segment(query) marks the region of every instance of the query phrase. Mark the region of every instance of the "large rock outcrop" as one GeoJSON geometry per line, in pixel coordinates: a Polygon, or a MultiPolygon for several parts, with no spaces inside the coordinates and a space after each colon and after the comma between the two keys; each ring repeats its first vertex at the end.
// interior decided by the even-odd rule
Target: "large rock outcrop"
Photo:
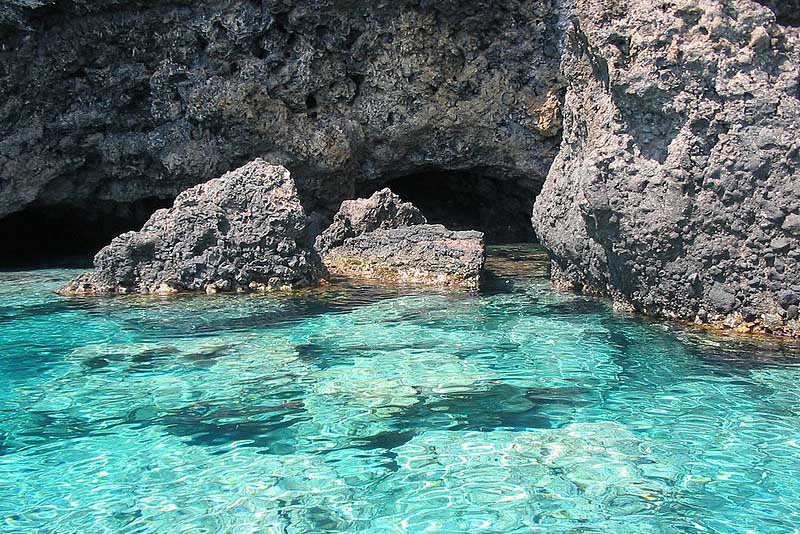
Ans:
{"type": "Polygon", "coordinates": [[[392,284],[430,286],[444,288],[478,289],[485,261],[484,234],[476,231],[451,231],[441,225],[420,224],[412,226],[405,226],[377,230],[346,239],[343,244],[329,250],[322,259],[331,274],[392,284]]]}
{"type": "Polygon", "coordinates": [[[540,189],[533,218],[536,233],[552,253],[558,282],[612,295],[621,304],[647,313],[758,330],[796,333],[800,284],[800,149],[797,136],[800,58],[798,0],[499,0],[374,2],[334,0],[197,0],[10,0],[0,5],[0,217],[0,240],[32,241],[21,231],[42,220],[45,228],[74,230],[90,217],[104,221],[117,212],[128,221],[151,205],[259,155],[296,171],[299,193],[307,210],[329,217],[343,200],[405,178],[427,180],[431,172],[464,171],[452,191],[478,194],[478,206],[498,205],[496,214],[528,212],[540,189]],[[471,179],[485,179],[479,188],[470,188],[471,179]],[[11,232],[1,231],[17,215],[11,232]]]}
{"type": "Polygon", "coordinates": [[[133,293],[171,293],[181,291],[258,291],[309,286],[316,283],[325,274],[307,228],[308,220],[299,201],[294,182],[286,169],[257,159],[241,168],[187,190],[178,196],[173,207],[156,211],[141,230],[120,235],[95,256],[95,271],[80,276],[59,290],[63,294],[133,293]]]}
{"type": "MultiPolygon", "coordinates": [[[[564,106],[564,134],[561,148],[535,206],[533,221],[538,236],[553,255],[556,281],[612,295],[621,305],[651,314],[726,325],[746,329],[798,334],[797,309],[800,291],[800,113],[798,29],[777,24],[773,12],[751,0],[681,0],[676,2],[577,0],[563,60],[563,76],[569,83],[564,106]]],[[[791,13],[778,11],[785,23],[791,13]]]]}
{"type": "MultiPolygon", "coordinates": [[[[474,179],[488,178],[515,193],[507,198],[526,219],[559,143],[557,13],[551,0],[439,1],[402,0],[395,2],[327,0],[11,0],[0,3],[0,218],[22,210],[17,227],[24,231],[30,221],[48,220],[48,227],[77,233],[83,220],[100,219],[95,231],[102,232],[114,216],[133,229],[140,205],[167,205],[181,191],[258,157],[287,167],[294,174],[306,211],[332,215],[342,200],[381,188],[393,179],[420,172],[472,170],[474,179]]],[[[17,233],[0,234],[8,243],[17,233]]]]}

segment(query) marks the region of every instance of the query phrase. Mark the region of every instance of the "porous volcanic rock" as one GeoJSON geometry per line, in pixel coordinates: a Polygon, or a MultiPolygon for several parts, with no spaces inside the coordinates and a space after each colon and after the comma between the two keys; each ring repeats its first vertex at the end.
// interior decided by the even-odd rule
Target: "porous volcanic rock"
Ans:
{"type": "Polygon", "coordinates": [[[379,229],[388,229],[427,223],[426,217],[412,204],[402,201],[399,196],[391,192],[387,187],[366,198],[344,201],[334,217],[331,225],[317,237],[315,244],[317,251],[323,256],[332,248],[342,245],[346,239],[379,229]]]}
{"type": "MultiPolygon", "coordinates": [[[[681,0],[677,2],[577,0],[561,68],[568,85],[564,106],[564,128],[562,146],[534,208],[533,221],[536,233],[554,257],[554,278],[561,284],[611,295],[623,306],[650,314],[722,325],[748,331],[799,333],[794,299],[778,297],[800,291],[800,239],[797,220],[800,213],[800,53],[797,28],[776,23],[775,13],[751,0],[681,0]]],[[[779,22],[792,22],[791,12],[778,10],[779,22]]],[[[783,2],[763,2],[774,7],[783,2]]]]}
{"type": "Polygon", "coordinates": [[[42,219],[47,230],[94,219],[99,233],[112,214],[129,213],[123,223],[183,190],[259,156],[292,169],[306,211],[323,219],[335,213],[342,200],[427,173],[463,172],[454,191],[478,194],[481,205],[529,213],[530,202],[540,191],[532,218],[537,235],[553,256],[556,282],[612,295],[620,305],[651,314],[749,329],[798,334],[798,309],[786,292],[800,294],[800,148],[796,127],[800,122],[800,20],[797,0],[498,0],[369,2],[346,0],[8,0],[0,5],[0,218],[0,237],[26,243],[32,238],[19,231],[42,219]],[[479,189],[470,188],[470,179],[488,178],[479,189]]]}
{"type": "Polygon", "coordinates": [[[373,2],[365,0],[4,0],[0,10],[0,217],[23,210],[49,218],[59,208],[84,220],[153,199],[169,202],[180,191],[218,176],[257,157],[285,166],[294,174],[306,211],[332,215],[343,200],[382,187],[395,178],[423,171],[477,170],[475,178],[488,176],[519,192],[520,204],[527,212],[557,150],[560,133],[558,15],[552,0],[467,0],[373,2]]]}
{"type": "Polygon", "coordinates": [[[485,259],[484,235],[479,231],[450,231],[442,225],[417,225],[377,230],[346,239],[344,244],[330,249],[323,259],[330,273],[355,278],[379,281],[383,283],[431,286],[449,288],[478,289],[485,259]]]}
{"type": "Polygon", "coordinates": [[[309,286],[317,282],[324,272],[307,230],[308,219],[299,201],[294,182],[286,169],[258,159],[236,170],[185,191],[178,196],[172,208],[157,210],[140,231],[121,234],[97,254],[94,261],[95,270],[80,276],[59,290],[63,294],[129,293],[169,293],[181,291],[262,291],[276,288],[309,286]]]}

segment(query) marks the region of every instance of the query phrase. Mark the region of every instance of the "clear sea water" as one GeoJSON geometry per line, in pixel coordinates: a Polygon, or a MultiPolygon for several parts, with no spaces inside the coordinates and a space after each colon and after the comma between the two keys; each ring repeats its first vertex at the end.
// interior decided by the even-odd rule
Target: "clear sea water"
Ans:
{"type": "Polygon", "coordinates": [[[238,296],[63,298],[50,292],[77,272],[63,269],[0,272],[0,532],[28,533],[702,533],[797,533],[800,526],[800,348],[796,342],[724,336],[614,312],[606,301],[554,291],[547,283],[545,257],[533,248],[507,247],[493,251],[490,286],[478,295],[342,286],[294,295],[238,296]]]}

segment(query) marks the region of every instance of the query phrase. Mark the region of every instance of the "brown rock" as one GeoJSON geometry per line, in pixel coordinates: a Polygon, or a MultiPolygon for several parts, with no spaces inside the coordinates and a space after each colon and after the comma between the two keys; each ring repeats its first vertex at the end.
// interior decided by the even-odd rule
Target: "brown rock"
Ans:
{"type": "Polygon", "coordinates": [[[393,284],[430,286],[452,288],[477,289],[480,284],[481,275],[485,259],[485,247],[482,233],[474,231],[451,231],[440,225],[425,225],[378,230],[347,239],[343,245],[333,248],[324,257],[325,265],[332,274],[393,284]]]}

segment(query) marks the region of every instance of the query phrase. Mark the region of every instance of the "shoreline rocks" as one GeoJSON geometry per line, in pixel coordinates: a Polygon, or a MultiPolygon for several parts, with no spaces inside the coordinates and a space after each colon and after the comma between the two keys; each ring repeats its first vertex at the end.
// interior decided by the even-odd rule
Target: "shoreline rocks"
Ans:
{"type": "Polygon", "coordinates": [[[343,244],[330,250],[323,258],[329,273],[364,280],[375,280],[383,283],[416,285],[460,289],[479,289],[485,258],[484,233],[473,231],[451,231],[440,225],[421,224],[412,226],[375,230],[346,240],[343,244]]]}
{"type": "Polygon", "coordinates": [[[330,274],[385,284],[424,286],[457,289],[479,289],[485,258],[484,234],[476,231],[452,231],[441,225],[427,224],[426,218],[413,204],[403,201],[386,187],[367,198],[343,201],[332,223],[316,240],[316,248],[330,274]]]}
{"type": "Polygon", "coordinates": [[[629,0],[624,13],[605,2],[578,2],[568,31],[561,69],[568,86],[563,105],[564,128],[561,148],[535,204],[532,221],[539,240],[551,252],[555,284],[611,297],[618,306],[653,316],[744,331],[800,336],[793,295],[800,293],[800,147],[796,128],[800,121],[800,51],[797,28],[781,25],[770,10],[748,0],[730,0],[724,7],[717,1],[689,0],[655,10],[649,0],[629,0]]]}
{"type": "Polygon", "coordinates": [[[315,247],[320,254],[324,256],[333,248],[342,245],[349,238],[380,229],[387,229],[428,223],[425,217],[412,203],[404,202],[387,187],[366,198],[343,201],[338,211],[334,216],[332,224],[316,238],[315,247]]]}
{"type": "Polygon", "coordinates": [[[446,288],[478,289],[485,260],[484,235],[475,231],[451,231],[440,225],[429,225],[417,208],[386,189],[374,193],[370,198],[344,201],[329,227],[317,237],[315,249],[309,229],[309,219],[303,211],[293,179],[285,168],[256,159],[243,167],[180,193],[172,208],[157,210],[140,231],[121,234],[95,256],[93,271],[82,274],[56,291],[63,295],[148,293],[163,294],[196,291],[207,293],[265,291],[313,286],[327,278],[329,273],[382,283],[432,286],[446,288]]]}
{"type": "Polygon", "coordinates": [[[308,220],[300,203],[294,182],[286,169],[257,159],[240,168],[181,193],[171,208],[156,211],[140,231],[121,234],[94,257],[95,270],[78,277],[58,290],[62,294],[145,293],[169,294],[184,291],[265,291],[314,285],[326,275],[308,230],[308,220]]]}

